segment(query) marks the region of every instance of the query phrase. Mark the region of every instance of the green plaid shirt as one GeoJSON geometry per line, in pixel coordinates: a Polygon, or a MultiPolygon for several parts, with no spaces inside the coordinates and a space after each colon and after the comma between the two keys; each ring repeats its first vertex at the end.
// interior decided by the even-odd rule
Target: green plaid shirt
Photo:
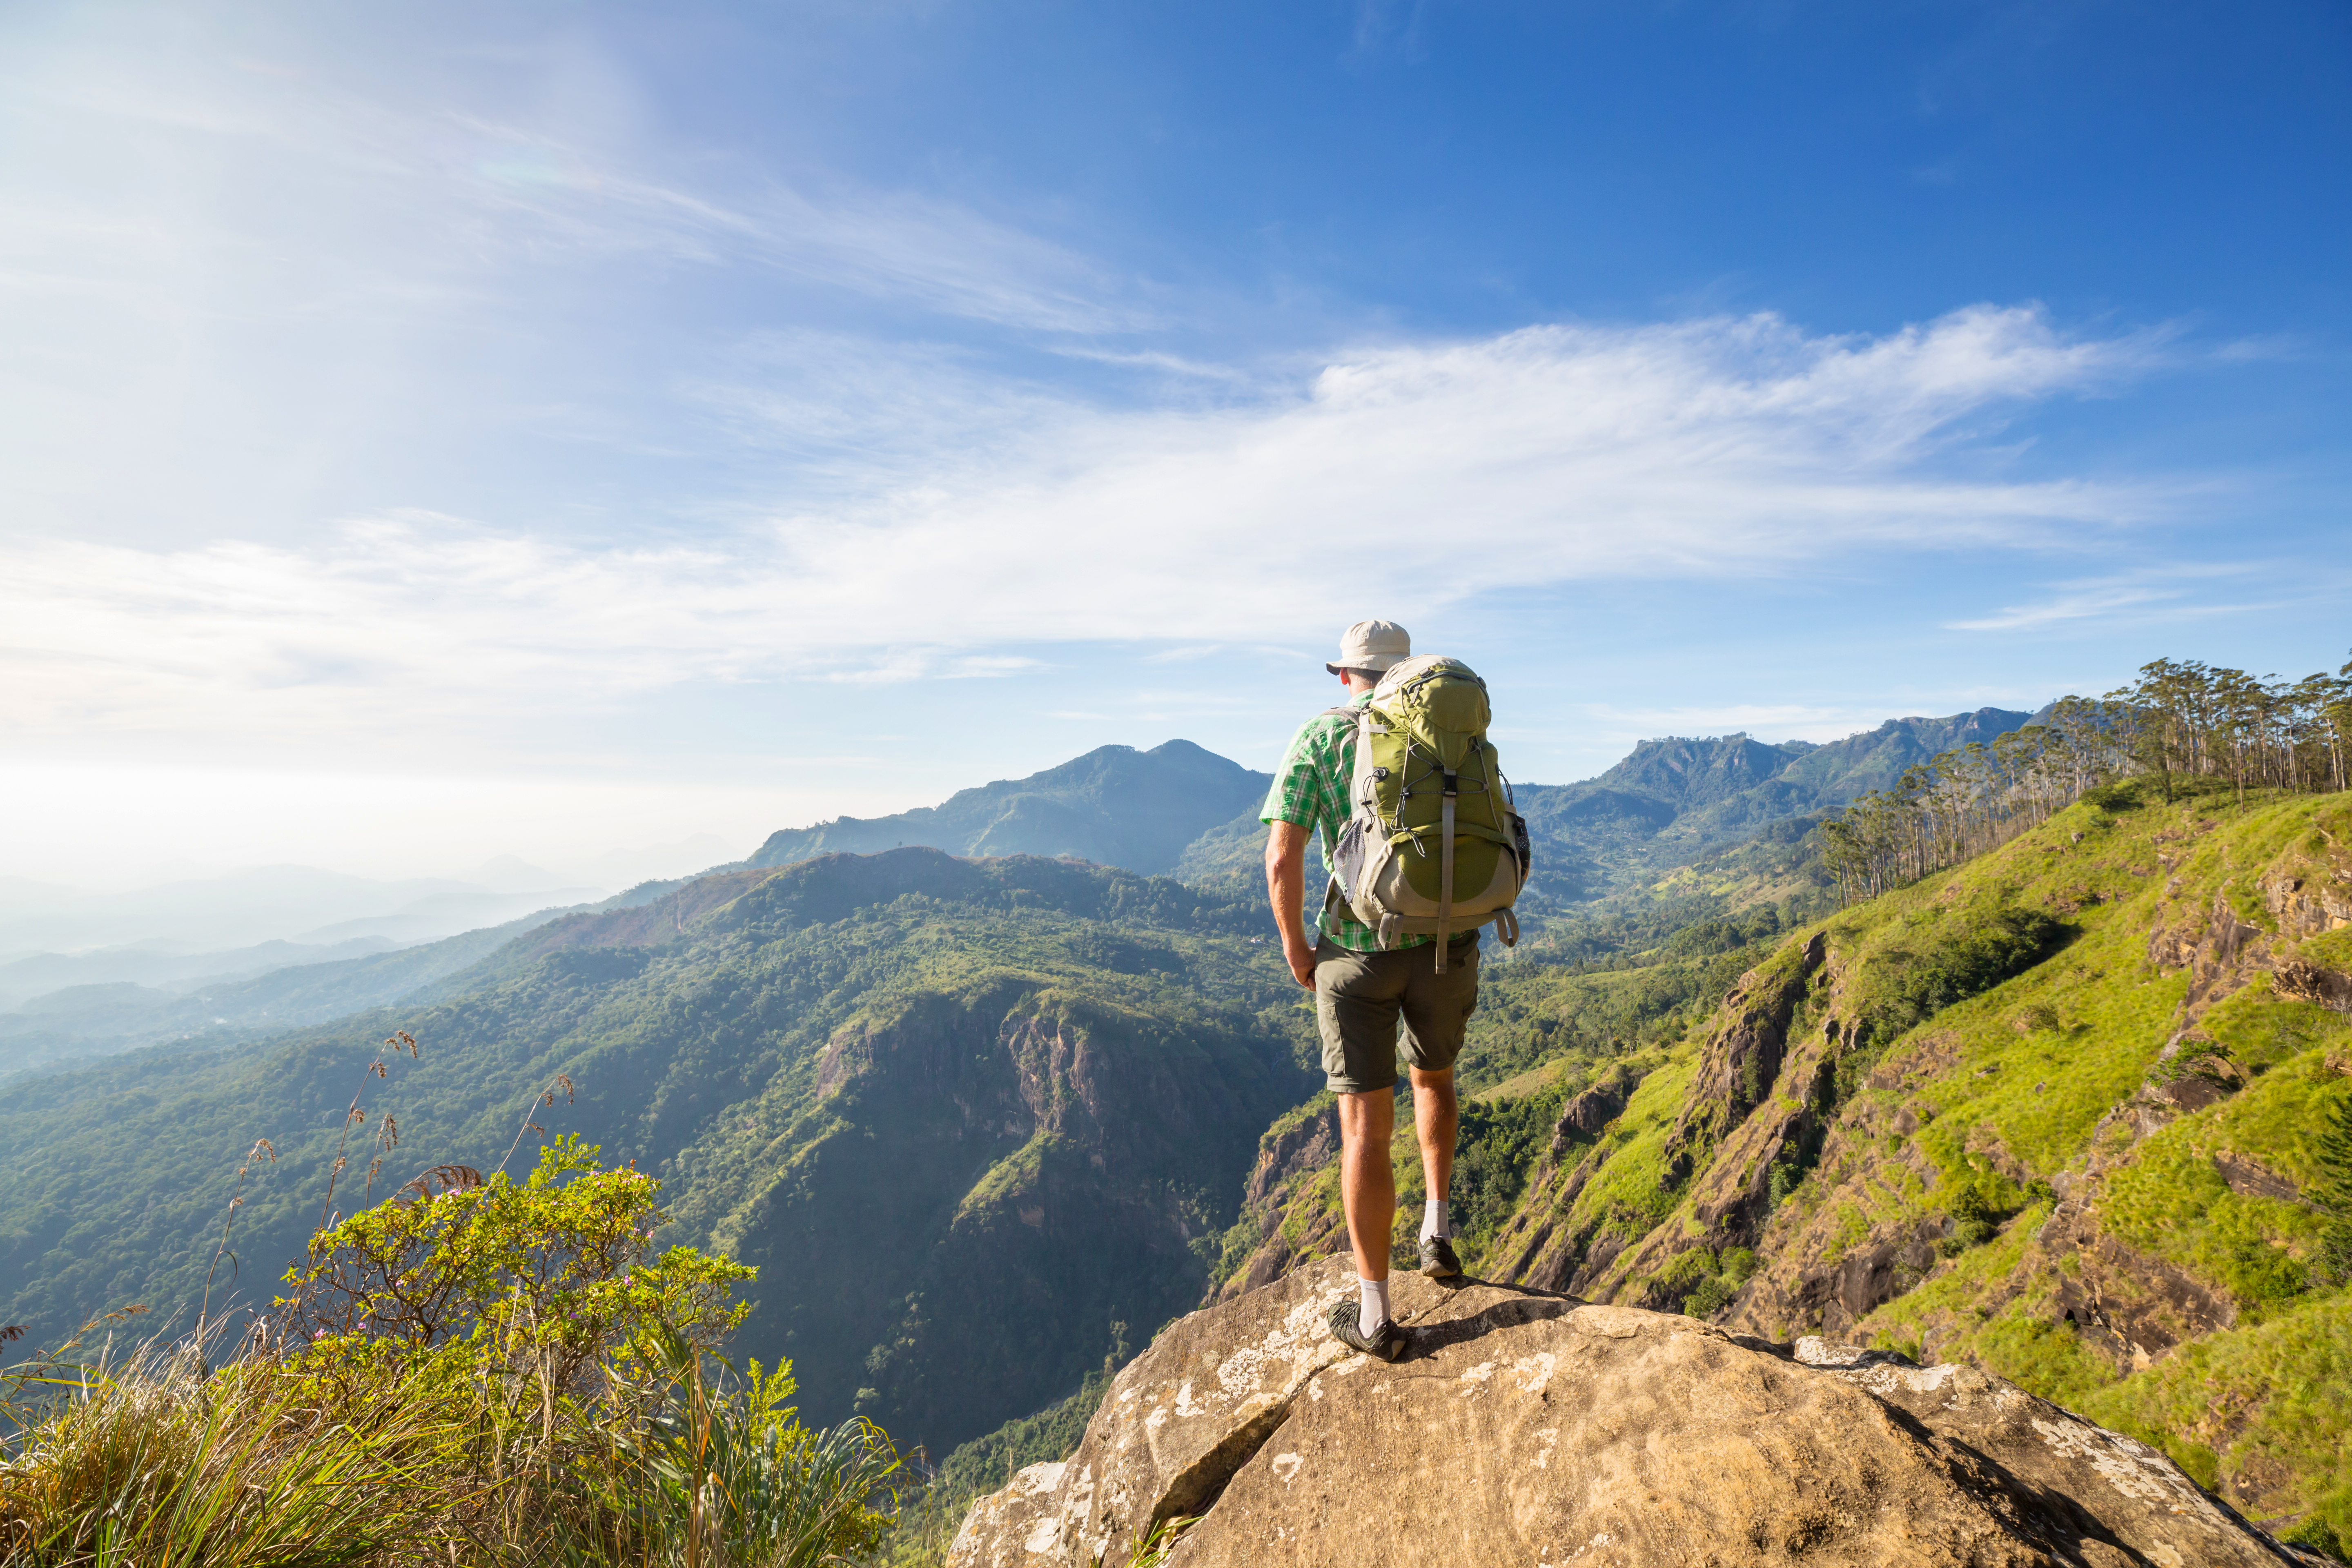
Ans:
{"type": "MultiPolygon", "coordinates": [[[[1350,814],[1349,797],[1357,728],[1350,719],[1326,712],[1307,721],[1296,733],[1276,773],[1260,815],[1263,822],[1279,821],[1320,831],[1327,874],[1330,867],[1339,834],[1350,814]]],[[[1357,952],[1380,950],[1377,931],[1354,918],[1345,903],[1331,900],[1327,895],[1320,921],[1320,931],[1336,945],[1357,952]]],[[[1431,944],[1434,938],[1426,934],[1403,934],[1395,942],[1398,949],[1431,944]]],[[[1350,707],[1360,707],[1370,700],[1370,692],[1350,697],[1350,707]]]]}

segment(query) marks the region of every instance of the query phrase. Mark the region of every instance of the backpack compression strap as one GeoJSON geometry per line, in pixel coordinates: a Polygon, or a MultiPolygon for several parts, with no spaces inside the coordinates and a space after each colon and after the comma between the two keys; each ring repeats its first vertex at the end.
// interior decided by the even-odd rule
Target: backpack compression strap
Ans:
{"type": "Polygon", "coordinates": [[[1455,861],[1455,815],[1458,783],[1457,772],[1444,767],[1441,757],[1436,759],[1441,776],[1442,797],[1441,888],[1434,945],[1436,950],[1435,971],[1443,974],[1446,970],[1451,909],[1454,889],[1455,861]]]}

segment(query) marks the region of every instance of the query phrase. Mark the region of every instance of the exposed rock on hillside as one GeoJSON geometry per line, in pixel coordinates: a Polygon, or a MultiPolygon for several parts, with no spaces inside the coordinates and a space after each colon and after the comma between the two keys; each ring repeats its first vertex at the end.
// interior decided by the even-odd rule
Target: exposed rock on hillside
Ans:
{"type": "MultiPolygon", "coordinates": [[[[1824,960],[1824,942],[1817,936],[1793,945],[1742,978],[1718,1011],[1671,1125],[1655,1152],[1657,1190],[1679,1189],[1699,1173],[1691,1195],[1702,1229],[1680,1226],[1646,1226],[1631,1236],[1620,1205],[1583,1201],[1591,1180],[1623,1147],[1601,1136],[1631,1099],[1622,1079],[1607,1080],[1568,1106],[1553,1139],[1551,1160],[1539,1170],[1517,1215],[1492,1249],[1501,1275],[1540,1288],[1612,1295],[1627,1279],[1677,1277],[1669,1267],[1675,1258],[1697,1247],[1750,1243],[1769,1202],[1769,1177],[1776,1161],[1814,1134],[1824,1049],[1820,1040],[1789,1041],[1790,1026],[1824,960]]],[[[1682,1298],[1638,1293],[1631,1304],[1673,1309],[1682,1298]]]]}
{"type": "Polygon", "coordinates": [[[1228,1300],[1260,1288],[1286,1274],[1301,1258],[1318,1256],[1341,1245],[1342,1215],[1336,1201],[1336,1161],[1341,1141],[1335,1101],[1327,1090],[1276,1121],[1261,1138],[1257,1156],[1244,1184],[1242,1213],[1264,1239],[1214,1294],[1216,1300],[1228,1300]]]}
{"type": "Polygon", "coordinates": [[[1325,1314],[1351,1293],[1346,1263],[1333,1258],[1178,1321],[1121,1373],[1070,1460],[1031,1468],[972,1510],[952,1549],[953,1568],[1064,1568],[1125,1561],[1159,1529],[1195,1517],[1166,1560],[1172,1566],[1354,1563],[1728,1564],[1787,1561],[1853,1565],[2273,1565],[2291,1559],[2152,1450],[1969,1367],[1928,1367],[1811,1340],[1792,1349],[1732,1336],[1685,1318],[1478,1283],[1448,1294],[1412,1276],[1399,1282],[1412,1349],[1395,1365],[1346,1353],[1326,1334],[1325,1314]]]}

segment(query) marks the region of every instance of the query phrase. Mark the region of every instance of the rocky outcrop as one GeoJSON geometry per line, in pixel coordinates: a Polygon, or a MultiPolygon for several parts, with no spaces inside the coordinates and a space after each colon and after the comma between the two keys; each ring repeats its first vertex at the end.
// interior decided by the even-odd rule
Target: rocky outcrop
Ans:
{"type": "Polygon", "coordinates": [[[1515,1215],[1494,1242],[1488,1262],[1496,1275],[1538,1289],[1577,1292],[1648,1306],[1675,1306],[1697,1280],[1683,1279],[1686,1251],[1748,1244],[1769,1208],[1774,1163],[1816,1142],[1829,1084],[1830,1043],[1811,1038],[1790,1041],[1790,1029],[1827,958],[1824,938],[1818,933],[1801,943],[1793,942],[1741,977],[1717,1011],[1677,1117],[1666,1132],[1656,1181],[1663,1193],[1689,1189],[1696,1227],[1677,1220],[1629,1234],[1616,1216],[1579,1205],[1589,1184],[1617,1150],[1603,1135],[1624,1111],[1639,1083],[1622,1067],[1570,1102],[1515,1215]]]}
{"type": "MultiPolygon", "coordinates": [[[[1142,1542],[1169,1521],[1202,1514],[1301,1398],[1320,1399],[1313,1381],[1349,1355],[1327,1332],[1332,1304],[1354,1299],[1352,1263],[1345,1258],[1328,1258],[1289,1273],[1269,1286],[1177,1320],[1118,1376],[1073,1458],[1062,1465],[1030,1467],[1007,1489],[977,1505],[961,1530],[949,1561],[958,1568],[1041,1568],[1046,1564],[1126,1562],[1142,1542]]],[[[1399,1275],[1392,1287],[1391,1306],[1401,1321],[1415,1321],[1444,1302],[1444,1294],[1419,1275],[1399,1275]]]]}
{"type": "Polygon", "coordinates": [[[1601,1079],[1567,1102],[1556,1122],[1549,1150],[1555,1158],[1577,1142],[1589,1142],[1598,1137],[1623,1109],[1639,1079],[1621,1065],[1603,1076],[1601,1079]]]}
{"type": "Polygon", "coordinates": [[[1783,1347],[1674,1316],[1477,1283],[1448,1294],[1410,1276],[1399,1283],[1413,1345],[1397,1364],[1346,1354],[1326,1335],[1324,1314],[1350,1289],[1344,1262],[1326,1259],[1265,1289],[1181,1319],[1121,1373],[1072,1458],[1027,1470],[971,1511],[950,1555],[954,1568],[1067,1568],[1129,1562],[1155,1538],[1171,1568],[1428,1563],[1648,1565],[1802,1562],[1825,1564],[2249,1568],[2294,1560],[2196,1486],[2159,1453],[1968,1367],[1918,1368],[1898,1358],[1811,1341],[1783,1347]]]}
{"type": "Polygon", "coordinates": [[[1319,1203],[1314,1180],[1333,1163],[1341,1145],[1336,1104],[1327,1090],[1276,1121],[1261,1138],[1257,1156],[1244,1184],[1242,1220],[1254,1227],[1260,1240],[1238,1268],[1210,1293],[1210,1300],[1226,1300],[1280,1279],[1302,1259],[1333,1250],[1344,1221],[1337,1204],[1319,1203]]]}
{"type": "Polygon", "coordinates": [[[1707,1040],[1687,1100],[1667,1141],[1667,1177],[1677,1184],[1711,1148],[1769,1098],[1780,1077],[1790,1024],[1826,952],[1825,935],[1817,931],[1802,948],[1790,947],[1746,975],[1724,1003],[1717,1026],[1707,1040]]]}

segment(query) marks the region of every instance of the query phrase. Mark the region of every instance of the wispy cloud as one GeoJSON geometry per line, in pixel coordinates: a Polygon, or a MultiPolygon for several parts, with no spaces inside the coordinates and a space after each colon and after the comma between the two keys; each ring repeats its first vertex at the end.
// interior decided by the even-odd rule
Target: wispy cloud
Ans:
{"type": "Polygon", "coordinates": [[[840,501],[780,514],[686,545],[595,547],[426,513],[350,522],[299,547],[231,541],[150,550],[60,538],[17,539],[0,559],[0,645],[17,734],[93,727],[329,731],[546,703],[590,704],[694,681],[892,680],[1024,669],[1042,645],[1151,642],[1177,625],[1200,640],[1249,645],[1294,626],[1339,625],[1369,595],[1416,616],[1496,592],[1608,578],[1680,578],[1794,571],[1857,550],[2057,549],[2164,510],[2161,488],[1951,477],[1939,465],[1962,426],[1996,410],[2110,383],[2148,357],[2138,340],[2070,341],[2033,310],[1979,308],[1880,339],[1811,337],[1770,316],[1621,329],[1544,327],[1468,342],[1388,347],[1344,358],[1284,395],[1215,411],[1108,412],[1039,397],[1018,437],[931,455],[896,450],[845,470],[840,501]]]}
{"type": "Polygon", "coordinates": [[[2209,617],[2262,607],[2252,602],[2219,602],[2193,595],[2216,580],[2244,579],[2261,569],[2252,563],[2209,563],[2191,568],[2163,568],[2054,583],[2045,597],[2028,603],[2007,605],[1990,615],[1945,622],[1947,629],[1979,632],[2040,631],[2078,623],[2108,623],[2121,620],[2142,623],[2209,617]]]}

